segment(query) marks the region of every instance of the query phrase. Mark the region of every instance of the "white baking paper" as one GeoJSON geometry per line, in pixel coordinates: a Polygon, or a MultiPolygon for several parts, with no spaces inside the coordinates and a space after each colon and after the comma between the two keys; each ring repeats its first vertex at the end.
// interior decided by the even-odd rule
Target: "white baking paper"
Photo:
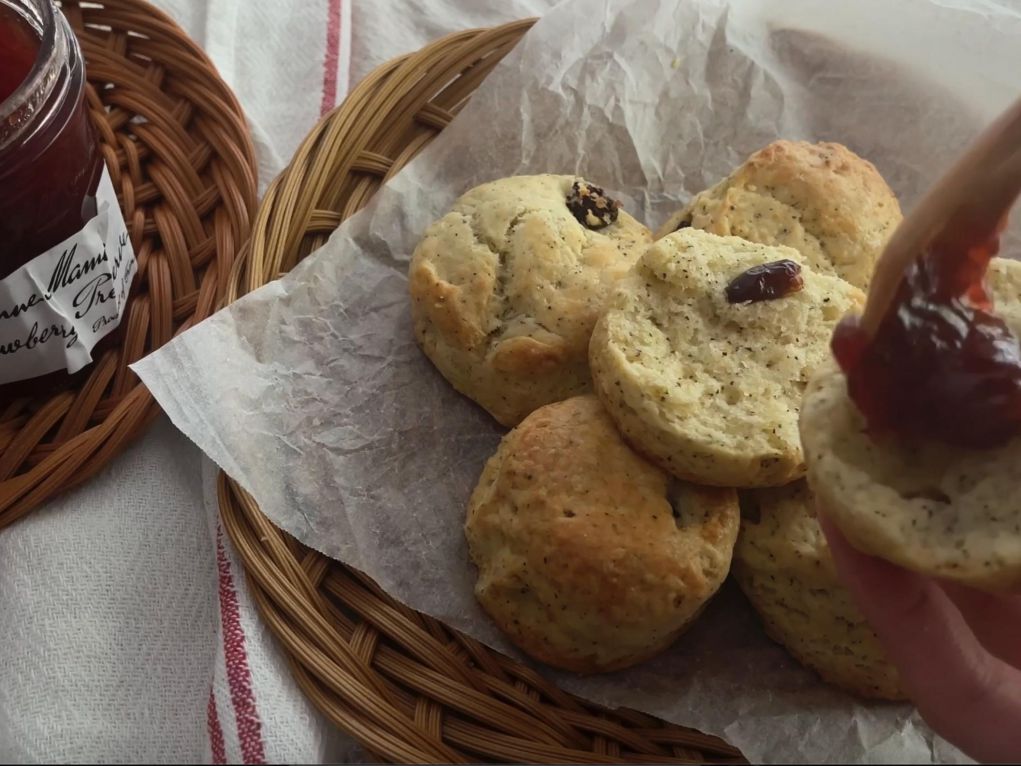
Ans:
{"type": "MultiPolygon", "coordinates": [[[[693,193],[717,181],[752,151],[777,138],[841,141],[876,163],[908,208],[978,130],[1013,98],[1021,69],[1021,16],[1017,10],[980,0],[858,0],[852,3],[800,0],[567,0],[543,19],[490,75],[455,121],[362,212],[341,226],[327,244],[288,275],[230,306],[135,366],[177,426],[253,495],[269,518],[302,541],[371,575],[393,596],[501,650],[512,651],[477,606],[461,528],[467,497],[502,432],[484,412],[454,392],[423,357],[412,339],[405,275],[409,256],[423,230],[463,191],[490,178],[533,172],[578,173],[615,191],[630,210],[654,227],[693,193]]],[[[729,585],[693,629],[663,656],[636,669],[590,679],[547,671],[569,690],[608,705],[633,707],[724,737],[754,762],[957,761],[963,756],[931,734],[908,705],[866,704],[824,685],[768,640],[740,595],[729,585]]],[[[1016,226],[1005,249],[1017,248],[1016,226]]]]}

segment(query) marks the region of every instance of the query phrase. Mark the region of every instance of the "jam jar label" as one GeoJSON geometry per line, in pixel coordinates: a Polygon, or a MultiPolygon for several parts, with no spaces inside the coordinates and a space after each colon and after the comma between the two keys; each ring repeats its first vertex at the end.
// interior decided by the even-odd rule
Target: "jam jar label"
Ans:
{"type": "Polygon", "coordinates": [[[36,377],[64,369],[73,374],[92,362],[91,351],[100,340],[119,326],[137,263],[109,173],[105,168],[96,195],[97,213],[81,231],[48,250],[0,281],[0,384],[36,377]]]}

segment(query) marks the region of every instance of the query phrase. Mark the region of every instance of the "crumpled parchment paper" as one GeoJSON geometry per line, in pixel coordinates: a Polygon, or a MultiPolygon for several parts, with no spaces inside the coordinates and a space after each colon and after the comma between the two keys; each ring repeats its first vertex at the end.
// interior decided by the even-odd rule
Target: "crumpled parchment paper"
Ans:
{"type": "MultiPolygon", "coordinates": [[[[134,367],[178,427],[253,495],[275,523],[308,545],[366,572],[397,598],[497,648],[514,653],[477,606],[461,525],[468,495],[502,431],[484,412],[454,392],[417,349],[412,337],[405,277],[408,259],[422,231],[466,189],[491,178],[530,172],[578,173],[609,188],[653,228],[692,194],[714,183],[756,149],[776,138],[840,141],[875,162],[908,208],[980,129],[1013,98],[1021,63],[1021,11],[983,0],[857,0],[853,3],[799,0],[567,0],[545,17],[488,77],[456,120],[363,211],[340,227],[327,244],[286,277],[244,297],[134,367]]],[[[692,630],[663,656],[632,670],[587,679],[546,669],[566,689],[608,705],[633,707],[724,737],[754,762],[960,761],[962,754],[932,735],[909,705],[867,704],[824,685],[768,640],[741,595],[729,584],[692,630]]],[[[1005,252],[1017,251],[1017,227],[1007,238],[1005,252]]]]}

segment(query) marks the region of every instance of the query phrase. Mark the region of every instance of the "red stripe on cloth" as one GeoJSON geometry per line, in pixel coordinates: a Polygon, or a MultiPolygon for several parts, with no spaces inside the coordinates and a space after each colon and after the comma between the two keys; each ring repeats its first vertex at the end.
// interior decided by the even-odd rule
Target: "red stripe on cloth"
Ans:
{"type": "Polygon", "coordinates": [[[263,742],[261,736],[261,725],[256,706],[246,648],[245,635],[240,621],[239,604],[230,565],[223,542],[223,533],[218,524],[217,531],[217,563],[219,575],[219,599],[224,642],[224,649],[226,672],[236,719],[242,758],[245,764],[265,764],[265,758],[263,742]]]}
{"type": "Polygon", "coordinates": [[[345,13],[337,14],[340,21],[340,37],[341,53],[340,57],[345,63],[345,79],[341,96],[345,97],[351,91],[351,68],[350,64],[351,46],[351,30],[344,30],[343,25],[344,16],[346,15],[350,26],[352,8],[350,4],[343,6],[345,13]]]}
{"type": "Polygon", "coordinates": [[[220,724],[213,691],[211,686],[210,691],[207,714],[207,721],[210,739],[213,763],[218,766],[226,763],[226,757],[224,740],[222,728],[220,724]]]}
{"type": "Polygon", "coordinates": [[[341,0],[327,0],[328,4],[326,51],[324,63],[324,78],[321,105],[321,116],[325,114],[336,105],[339,61],[339,53],[341,26],[341,0]]]}

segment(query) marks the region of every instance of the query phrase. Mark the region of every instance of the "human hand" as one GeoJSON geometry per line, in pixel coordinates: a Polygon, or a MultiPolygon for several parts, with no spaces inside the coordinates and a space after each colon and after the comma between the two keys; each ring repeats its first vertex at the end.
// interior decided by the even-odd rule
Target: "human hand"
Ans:
{"type": "Polygon", "coordinates": [[[820,509],[819,519],[831,549],[840,578],[875,631],[891,662],[898,668],[906,692],[930,727],[970,756],[980,761],[1009,762],[1021,760],[1021,596],[986,593],[913,573],[885,561],[856,551],[824,516],[825,509],[820,509]]]}

